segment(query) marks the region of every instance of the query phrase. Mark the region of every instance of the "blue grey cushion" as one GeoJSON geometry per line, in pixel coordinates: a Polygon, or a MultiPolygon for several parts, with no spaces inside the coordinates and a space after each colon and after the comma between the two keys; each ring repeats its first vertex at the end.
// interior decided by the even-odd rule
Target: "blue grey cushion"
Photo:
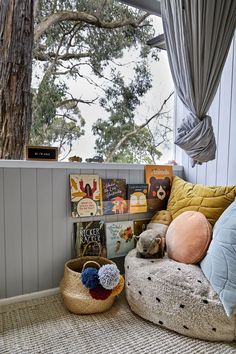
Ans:
{"type": "Polygon", "coordinates": [[[213,230],[213,238],[209,248],[207,254],[200,264],[202,270],[208,280],[213,288],[219,296],[220,300],[221,300],[227,315],[230,316],[236,314],[236,199],[223,213],[217,221],[213,230]]]}

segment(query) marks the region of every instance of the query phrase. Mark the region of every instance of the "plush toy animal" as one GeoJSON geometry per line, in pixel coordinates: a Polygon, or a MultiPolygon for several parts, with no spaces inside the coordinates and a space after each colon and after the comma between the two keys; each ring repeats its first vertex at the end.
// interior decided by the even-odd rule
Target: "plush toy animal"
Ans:
{"type": "Polygon", "coordinates": [[[136,256],[140,258],[163,258],[165,251],[165,238],[162,233],[163,232],[158,232],[157,230],[153,230],[149,229],[151,230],[146,230],[143,232],[137,237],[138,241],[136,245],[136,256]]]}

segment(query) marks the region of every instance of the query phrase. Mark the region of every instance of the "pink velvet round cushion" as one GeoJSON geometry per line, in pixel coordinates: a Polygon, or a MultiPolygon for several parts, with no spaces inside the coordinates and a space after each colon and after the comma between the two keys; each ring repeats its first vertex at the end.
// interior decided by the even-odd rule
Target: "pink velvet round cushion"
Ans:
{"type": "Polygon", "coordinates": [[[169,258],[182,263],[191,264],[195,264],[202,260],[206,253],[212,236],[212,229],[211,225],[203,214],[199,212],[193,211],[186,211],[181,214],[172,221],[167,231],[166,238],[167,253],[169,258]]]}

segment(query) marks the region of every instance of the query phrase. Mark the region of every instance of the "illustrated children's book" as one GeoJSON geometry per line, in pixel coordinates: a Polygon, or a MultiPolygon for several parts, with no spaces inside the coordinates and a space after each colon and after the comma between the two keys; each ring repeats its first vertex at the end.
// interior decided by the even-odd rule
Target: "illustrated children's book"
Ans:
{"type": "Polygon", "coordinates": [[[122,221],[118,222],[105,223],[106,237],[107,257],[110,259],[125,256],[130,250],[134,248],[134,239],[133,234],[134,236],[133,227],[133,221],[122,221]]]}
{"type": "Polygon", "coordinates": [[[147,201],[148,185],[146,184],[127,184],[127,199],[129,207],[129,213],[138,213],[147,212],[147,201]]]}
{"type": "Polygon", "coordinates": [[[100,197],[100,193],[99,176],[97,175],[70,175],[70,188],[71,192],[72,212],[72,217],[81,217],[90,216],[101,215],[100,197]]]}
{"type": "Polygon", "coordinates": [[[86,256],[97,256],[101,255],[103,257],[107,257],[106,249],[106,245],[105,232],[104,223],[103,219],[98,221],[94,221],[82,222],[74,223],[75,250],[75,257],[86,256]]]}
{"type": "Polygon", "coordinates": [[[173,170],[171,165],[145,165],[145,180],[148,185],[148,210],[159,210],[166,209],[167,204],[170,193],[173,175],[173,170]]]}
{"type": "Polygon", "coordinates": [[[101,179],[101,203],[104,216],[105,215],[119,214],[123,214],[127,212],[128,208],[126,198],[126,180],[124,179],[101,179]]]}

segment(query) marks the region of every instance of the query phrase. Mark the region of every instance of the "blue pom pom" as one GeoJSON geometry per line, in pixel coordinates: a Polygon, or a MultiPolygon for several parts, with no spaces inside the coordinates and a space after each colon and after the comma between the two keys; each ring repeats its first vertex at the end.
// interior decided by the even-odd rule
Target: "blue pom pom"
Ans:
{"type": "Polygon", "coordinates": [[[109,290],[113,289],[116,285],[118,285],[120,278],[120,272],[116,265],[112,264],[108,264],[103,266],[98,270],[98,275],[100,283],[102,286],[104,288],[109,290]]]}
{"type": "Polygon", "coordinates": [[[99,284],[98,271],[97,269],[91,267],[87,267],[81,274],[81,279],[82,283],[85,287],[89,289],[93,289],[97,288],[99,284]]]}

